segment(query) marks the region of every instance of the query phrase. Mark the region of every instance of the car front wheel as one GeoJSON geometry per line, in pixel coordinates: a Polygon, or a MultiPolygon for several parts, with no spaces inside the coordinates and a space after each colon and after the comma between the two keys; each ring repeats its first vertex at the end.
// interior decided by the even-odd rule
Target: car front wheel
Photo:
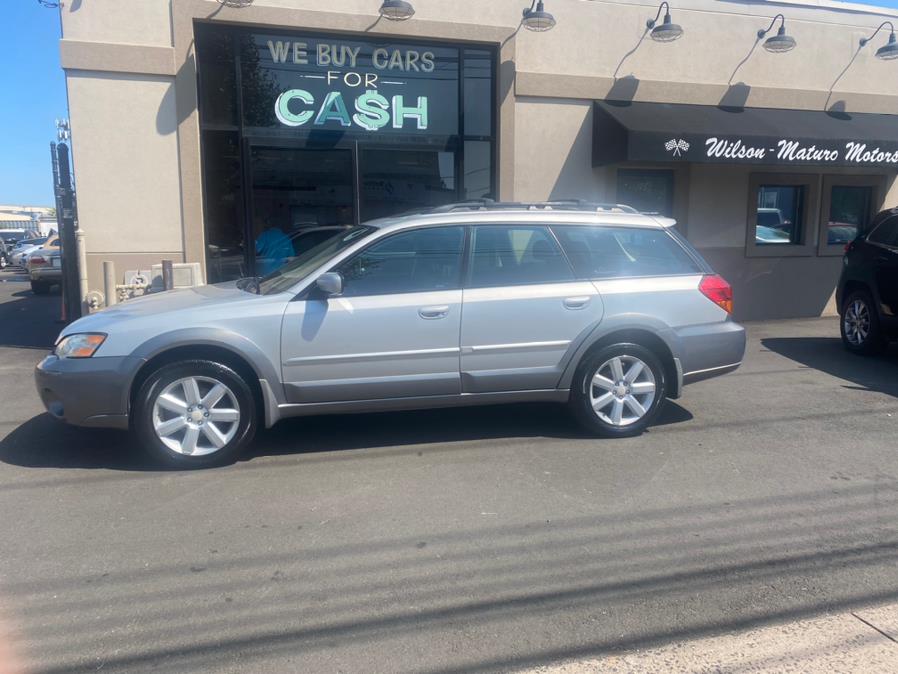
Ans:
{"type": "Polygon", "coordinates": [[[658,357],[650,350],[638,344],[621,343],[602,348],[586,357],[578,369],[571,401],[575,415],[583,426],[594,434],[607,437],[626,437],[641,434],[657,416],[665,399],[666,385],[664,369],[658,357]]]}
{"type": "Polygon", "coordinates": [[[874,354],[883,350],[886,344],[871,296],[865,291],[856,291],[849,296],[845,303],[840,325],[843,344],[851,352],[862,354],[874,354]]]}
{"type": "Polygon", "coordinates": [[[246,381],[228,366],[209,361],[193,360],[166,365],[150,375],[138,392],[132,408],[133,427],[144,449],[157,461],[174,468],[199,468],[230,463],[236,460],[243,448],[252,440],[257,426],[257,414],[254,396],[246,381]]]}

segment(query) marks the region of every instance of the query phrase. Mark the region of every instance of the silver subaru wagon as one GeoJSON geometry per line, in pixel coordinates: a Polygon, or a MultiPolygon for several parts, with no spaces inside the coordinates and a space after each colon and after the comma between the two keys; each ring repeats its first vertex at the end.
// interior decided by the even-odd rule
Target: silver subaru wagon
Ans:
{"type": "Polygon", "coordinates": [[[87,316],[69,325],[36,371],[37,388],[49,413],[79,426],[130,429],[158,460],[183,468],[232,462],[258,429],[292,416],[533,401],[565,402],[586,429],[597,435],[615,437],[639,434],[656,418],[666,398],[678,398],[685,384],[732,371],[741,364],[745,347],[744,329],[732,320],[732,289],[672,227],[674,221],[645,215],[623,206],[559,202],[505,204],[482,201],[457,204],[344,229],[266,277],[150,295],[87,316]]]}

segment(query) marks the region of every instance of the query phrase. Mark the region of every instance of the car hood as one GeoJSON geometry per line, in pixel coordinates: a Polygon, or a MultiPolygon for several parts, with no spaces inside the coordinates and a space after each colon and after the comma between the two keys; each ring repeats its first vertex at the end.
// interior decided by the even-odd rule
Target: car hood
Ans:
{"type": "Polygon", "coordinates": [[[160,320],[164,313],[166,322],[172,320],[171,314],[185,312],[195,319],[207,311],[225,304],[234,305],[240,302],[250,302],[257,301],[263,297],[237,289],[235,282],[155,293],[129,300],[84,317],[74,322],[63,331],[62,335],[84,332],[107,332],[116,325],[129,320],[149,319],[160,320]]]}

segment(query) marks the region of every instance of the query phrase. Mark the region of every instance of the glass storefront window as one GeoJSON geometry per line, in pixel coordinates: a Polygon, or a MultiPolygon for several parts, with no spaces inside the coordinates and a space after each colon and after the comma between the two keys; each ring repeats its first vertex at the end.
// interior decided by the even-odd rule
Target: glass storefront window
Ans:
{"type": "Polygon", "coordinates": [[[760,185],[758,189],[755,241],[759,245],[796,245],[802,243],[801,238],[802,224],[804,220],[805,188],[801,185],[760,185]]]}
{"type": "Polygon", "coordinates": [[[467,49],[464,53],[464,129],[465,136],[483,136],[488,137],[492,135],[493,93],[493,61],[491,53],[487,51],[467,49]]]}
{"type": "Polygon", "coordinates": [[[247,275],[244,252],[244,231],[243,202],[241,192],[241,167],[238,134],[234,132],[206,130],[202,136],[206,187],[205,192],[205,212],[208,280],[213,283],[247,275]]]}
{"type": "Polygon", "coordinates": [[[673,172],[669,170],[656,170],[622,169],[617,172],[617,203],[628,205],[641,212],[672,217],[673,213],[673,172]]]}
{"type": "Polygon", "coordinates": [[[456,200],[455,153],[424,150],[365,149],[360,151],[361,221],[393,215],[398,212],[416,210],[451,203],[456,200]]]}
{"type": "Polygon", "coordinates": [[[316,228],[349,226],[355,221],[353,191],[353,158],[350,150],[299,150],[287,148],[254,148],[252,152],[252,233],[254,245],[255,265],[254,275],[261,276],[269,274],[294,258],[306,243],[304,233],[316,228]]]}
{"type": "Polygon", "coordinates": [[[464,199],[494,198],[492,175],[492,143],[480,141],[465,141],[464,146],[464,199]]]}
{"type": "Polygon", "coordinates": [[[237,103],[236,66],[232,38],[230,34],[208,29],[204,26],[198,26],[196,34],[197,52],[201,82],[199,87],[200,99],[199,106],[204,124],[236,126],[238,122],[237,103]]]}
{"type": "Polygon", "coordinates": [[[872,213],[873,186],[852,186],[836,185],[831,188],[830,197],[830,206],[827,223],[827,241],[829,245],[849,243],[855,239],[858,233],[866,228],[872,213]]]}
{"type": "Polygon", "coordinates": [[[223,226],[214,205],[223,189],[215,149],[204,151],[209,280],[222,280],[244,275],[264,275],[299,253],[297,247],[313,241],[308,228],[339,227],[470,198],[491,197],[495,195],[495,49],[388,39],[257,30],[219,24],[196,24],[200,117],[204,146],[213,131],[234,130],[230,141],[237,183],[227,188],[235,201],[234,220],[223,226]],[[225,229],[232,240],[224,255],[217,242],[225,229]]]}

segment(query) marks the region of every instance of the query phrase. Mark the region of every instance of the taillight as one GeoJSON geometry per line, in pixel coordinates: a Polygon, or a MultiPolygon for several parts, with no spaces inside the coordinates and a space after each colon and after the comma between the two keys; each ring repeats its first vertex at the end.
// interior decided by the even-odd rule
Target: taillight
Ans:
{"type": "Polygon", "coordinates": [[[844,252],[846,254],[850,252],[854,249],[854,241],[851,241],[845,245],[844,252]]]}
{"type": "Polygon", "coordinates": [[[47,260],[43,257],[38,255],[34,255],[29,260],[32,265],[36,265],[38,266],[47,264],[47,260]]]}
{"type": "Polygon", "coordinates": [[[732,314],[733,308],[733,294],[732,289],[725,279],[718,275],[703,276],[698,289],[708,298],[713,302],[725,310],[727,313],[732,314]]]}

